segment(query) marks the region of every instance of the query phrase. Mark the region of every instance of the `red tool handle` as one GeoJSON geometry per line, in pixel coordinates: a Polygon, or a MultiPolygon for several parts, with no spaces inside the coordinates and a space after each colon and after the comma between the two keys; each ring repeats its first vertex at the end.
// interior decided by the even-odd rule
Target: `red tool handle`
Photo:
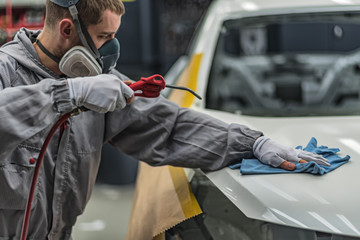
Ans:
{"type": "Polygon", "coordinates": [[[163,90],[166,86],[164,78],[160,75],[158,73],[147,78],[142,77],[140,80],[134,83],[129,85],[129,87],[133,89],[135,93],[135,96],[140,96],[150,98],[155,98],[159,96],[162,89],[163,90]]]}

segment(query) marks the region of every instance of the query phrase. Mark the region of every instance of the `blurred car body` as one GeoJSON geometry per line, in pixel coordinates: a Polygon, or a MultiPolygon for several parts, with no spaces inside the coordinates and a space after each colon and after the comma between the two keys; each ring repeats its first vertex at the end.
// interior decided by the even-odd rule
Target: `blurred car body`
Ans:
{"type": "Polygon", "coordinates": [[[184,105],[218,118],[226,122],[235,122],[263,131],[265,135],[289,146],[306,145],[312,137],[316,137],[320,145],[340,148],[340,155],[349,154],[351,158],[349,163],[321,177],[308,174],[287,174],[241,175],[240,171],[227,168],[206,174],[200,170],[187,170],[192,188],[205,214],[178,225],[167,233],[168,239],[305,239],[360,239],[360,194],[358,185],[360,166],[360,116],[360,1],[342,0],[268,1],[214,0],[198,28],[189,52],[177,61],[165,77],[168,82],[191,87],[204,97],[202,101],[188,95],[184,105]]]}

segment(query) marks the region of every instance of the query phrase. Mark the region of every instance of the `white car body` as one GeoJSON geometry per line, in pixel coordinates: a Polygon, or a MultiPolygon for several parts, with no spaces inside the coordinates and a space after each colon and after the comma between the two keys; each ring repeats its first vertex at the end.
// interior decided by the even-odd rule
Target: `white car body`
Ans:
{"type": "MultiPolygon", "coordinates": [[[[332,116],[265,117],[259,114],[255,116],[208,109],[206,105],[206,93],[208,85],[209,74],[219,37],[224,21],[236,18],[242,18],[288,14],[314,13],[344,11],[355,12],[360,11],[360,0],[306,0],[300,1],[270,0],[255,0],[251,1],[231,0],[219,0],[213,2],[205,17],[190,51],[188,65],[183,60],[168,73],[167,78],[179,75],[185,66],[189,67],[193,58],[200,55],[195,76],[188,86],[196,88],[196,92],[205,98],[203,100],[193,99],[191,107],[227,122],[233,122],[243,124],[251,128],[263,131],[265,135],[283,144],[295,147],[299,145],[305,146],[312,137],[317,138],[318,144],[341,149],[340,156],[350,155],[352,159],[348,163],[331,172],[321,176],[317,176],[305,173],[287,174],[242,175],[238,169],[234,170],[227,168],[217,171],[204,174],[248,219],[263,223],[268,223],[296,230],[298,238],[287,238],[285,234],[283,239],[360,239],[360,189],[359,185],[360,175],[360,115],[332,116]],[[305,232],[314,238],[305,237],[305,232]]],[[[213,222],[219,232],[222,227],[229,233],[229,229],[233,229],[233,235],[223,234],[224,239],[251,239],[251,233],[240,233],[244,230],[234,230],[237,226],[229,227],[213,222]]],[[[220,239],[221,234],[208,229],[213,239],[220,239]]],[[[281,239],[274,236],[267,238],[264,234],[261,239],[281,239]]],[[[224,86],[219,84],[219,89],[224,86]]]]}

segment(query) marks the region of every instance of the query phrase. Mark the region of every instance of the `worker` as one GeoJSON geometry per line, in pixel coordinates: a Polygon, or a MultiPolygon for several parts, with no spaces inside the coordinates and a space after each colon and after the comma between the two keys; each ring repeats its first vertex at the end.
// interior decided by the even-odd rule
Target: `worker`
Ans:
{"type": "Polygon", "coordinates": [[[120,52],[108,54],[110,50],[119,48],[115,35],[119,27],[125,10],[121,0],[47,0],[44,29],[37,31],[20,29],[13,40],[0,48],[0,135],[0,239],[14,239],[19,237],[31,179],[36,159],[49,130],[62,115],[80,107],[90,110],[68,119],[55,134],[47,149],[35,192],[28,234],[28,239],[70,239],[72,229],[78,216],[82,213],[90,197],[96,178],[103,144],[110,141],[117,149],[153,166],[170,165],[202,169],[210,171],[225,167],[234,159],[257,157],[266,164],[287,169],[295,169],[294,162],[307,160],[328,166],[327,161],[319,156],[281,145],[264,136],[262,132],[237,124],[228,124],[187,108],[180,108],[174,103],[162,97],[150,98],[134,97],[134,91],[123,81],[130,80],[113,68],[120,52]]]}

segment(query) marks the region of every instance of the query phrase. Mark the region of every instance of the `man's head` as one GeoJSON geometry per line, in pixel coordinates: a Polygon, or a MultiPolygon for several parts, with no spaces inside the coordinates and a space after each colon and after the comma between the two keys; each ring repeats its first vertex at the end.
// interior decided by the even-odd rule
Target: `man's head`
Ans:
{"type": "MultiPolygon", "coordinates": [[[[75,3],[79,18],[84,27],[88,30],[97,48],[98,48],[108,40],[115,37],[115,33],[120,25],[121,17],[125,12],[125,8],[121,0],[76,0],[71,2],[75,3]],[[103,29],[101,36],[98,31],[94,32],[94,27],[101,25],[103,25],[99,27],[103,27],[107,24],[108,25],[107,29],[103,29]],[[99,36],[94,36],[95,34],[99,36]],[[93,39],[98,38],[100,39],[93,39]]],[[[60,32],[66,35],[66,31],[72,30],[67,28],[73,27],[65,23],[73,23],[72,17],[68,8],[69,7],[68,0],[47,0],[46,6],[45,29],[56,29],[60,28],[60,32]]]]}
{"type": "MultiPolygon", "coordinates": [[[[125,13],[125,8],[121,0],[78,0],[72,2],[77,2],[76,5],[79,13],[79,17],[82,21],[85,26],[94,25],[98,24],[101,20],[102,14],[105,10],[109,10],[121,16],[125,13]]],[[[46,13],[45,26],[54,27],[61,19],[66,18],[71,18],[70,13],[67,6],[65,8],[67,0],[56,0],[54,1],[50,0],[46,0],[46,13]]]]}
{"type": "Polygon", "coordinates": [[[115,66],[119,53],[119,44],[115,37],[116,32],[120,26],[122,15],[126,12],[122,0],[47,0],[46,5],[46,13],[44,31],[38,42],[39,46],[46,45],[47,51],[46,55],[59,63],[60,70],[64,73],[63,69],[70,67],[64,63],[71,64],[71,67],[79,65],[72,62],[75,60],[81,65],[81,59],[90,53],[90,58],[87,57],[89,64],[94,66],[95,73],[101,71],[106,72],[115,66]],[[75,46],[81,46],[87,49],[85,52],[75,46]],[[71,57],[71,61],[64,61],[71,57]],[[95,66],[98,62],[101,66],[95,66]]]}

